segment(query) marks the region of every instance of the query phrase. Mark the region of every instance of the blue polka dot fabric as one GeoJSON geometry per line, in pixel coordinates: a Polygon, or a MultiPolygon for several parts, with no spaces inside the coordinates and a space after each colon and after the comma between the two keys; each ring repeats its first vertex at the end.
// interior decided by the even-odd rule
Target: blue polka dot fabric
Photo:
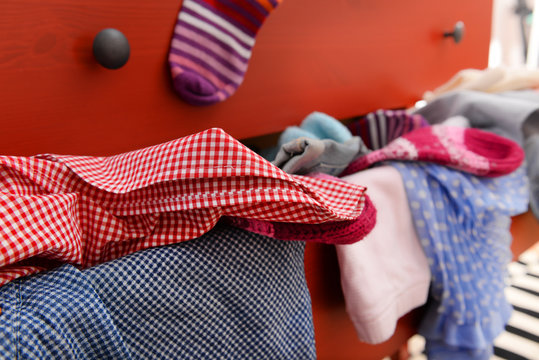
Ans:
{"type": "Polygon", "coordinates": [[[8,358],[25,358],[32,359],[57,358],[60,344],[67,342],[69,350],[62,353],[63,359],[316,359],[310,297],[305,280],[303,264],[304,243],[280,241],[234,228],[219,225],[197,240],[146,250],[80,272],[71,266],[65,266],[52,272],[19,280],[0,288],[0,304],[3,308],[0,350],[8,358]],[[43,333],[56,332],[68,328],[60,334],[64,342],[46,341],[32,332],[23,344],[21,335],[37,328],[43,333]],[[32,286],[35,301],[23,307],[17,303],[19,297],[26,298],[32,286]],[[13,303],[10,317],[5,317],[5,305],[8,300],[13,303]],[[82,346],[91,340],[93,346],[82,346]]]}
{"type": "Polygon", "coordinates": [[[426,348],[430,359],[488,359],[492,351],[493,340],[503,330],[511,311],[511,307],[504,297],[506,266],[511,259],[510,244],[512,240],[510,232],[510,217],[525,212],[528,208],[528,185],[523,167],[505,177],[491,178],[479,177],[442,166],[428,163],[391,163],[402,175],[417,234],[428,260],[432,275],[429,307],[419,331],[427,340],[426,348]]]}

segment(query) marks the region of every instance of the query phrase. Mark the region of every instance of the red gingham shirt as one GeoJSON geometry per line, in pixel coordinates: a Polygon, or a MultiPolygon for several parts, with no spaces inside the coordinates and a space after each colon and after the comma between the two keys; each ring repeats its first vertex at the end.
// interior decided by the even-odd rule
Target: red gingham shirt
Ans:
{"type": "Polygon", "coordinates": [[[310,223],[356,219],[361,214],[364,204],[364,187],[331,180],[289,175],[256,154],[220,129],[211,129],[163,144],[111,157],[63,156],[46,154],[32,157],[0,156],[0,286],[18,277],[44,270],[38,264],[44,259],[70,263],[86,267],[117,258],[142,249],[193,239],[210,230],[222,216],[226,215],[263,220],[310,223]]]}

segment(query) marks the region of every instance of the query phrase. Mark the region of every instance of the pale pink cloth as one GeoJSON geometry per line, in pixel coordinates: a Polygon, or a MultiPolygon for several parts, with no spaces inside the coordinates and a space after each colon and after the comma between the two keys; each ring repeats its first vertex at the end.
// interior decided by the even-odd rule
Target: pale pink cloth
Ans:
{"type": "Polygon", "coordinates": [[[336,245],[341,275],[341,281],[346,303],[347,311],[355,327],[358,336],[361,341],[374,344],[387,340],[394,333],[397,321],[403,315],[426,302],[430,281],[430,272],[428,263],[415,231],[402,179],[398,171],[390,166],[381,166],[343,177],[346,182],[367,186],[367,191],[378,212],[376,226],[362,241],[349,245],[336,245]]]}

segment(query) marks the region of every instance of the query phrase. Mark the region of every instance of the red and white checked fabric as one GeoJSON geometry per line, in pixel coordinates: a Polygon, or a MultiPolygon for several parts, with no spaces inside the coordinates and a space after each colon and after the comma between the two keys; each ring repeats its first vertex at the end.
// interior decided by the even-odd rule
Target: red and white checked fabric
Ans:
{"type": "Polygon", "coordinates": [[[310,224],[357,219],[364,208],[366,188],[334,180],[289,175],[261,157],[220,129],[210,129],[199,133],[159,145],[110,157],[64,156],[47,154],[30,157],[0,156],[0,286],[18,277],[43,270],[36,260],[44,259],[70,263],[86,267],[117,258],[142,249],[193,239],[210,230],[223,215],[263,220],[310,224]]]}

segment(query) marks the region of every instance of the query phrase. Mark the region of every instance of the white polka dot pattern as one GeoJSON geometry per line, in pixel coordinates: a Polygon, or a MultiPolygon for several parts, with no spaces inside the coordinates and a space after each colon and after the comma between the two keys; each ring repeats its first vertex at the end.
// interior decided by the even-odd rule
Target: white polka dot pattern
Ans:
{"type": "Polygon", "coordinates": [[[435,348],[442,352],[440,343],[477,350],[492,350],[492,340],[502,331],[510,313],[510,306],[504,297],[506,266],[511,259],[510,217],[525,212],[528,206],[528,194],[527,179],[522,167],[508,175],[496,178],[479,177],[438,165],[422,163],[391,163],[402,175],[419,239],[427,256],[432,275],[431,293],[432,301],[421,326],[421,332],[426,338],[431,350],[435,348]]]}

